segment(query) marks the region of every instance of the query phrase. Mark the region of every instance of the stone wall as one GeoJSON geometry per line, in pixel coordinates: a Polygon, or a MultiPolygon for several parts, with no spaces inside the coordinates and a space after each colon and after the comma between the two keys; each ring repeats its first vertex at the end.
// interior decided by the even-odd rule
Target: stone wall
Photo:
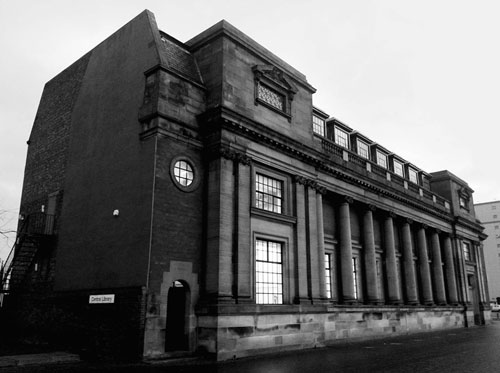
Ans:
{"type": "Polygon", "coordinates": [[[198,322],[198,344],[200,349],[216,354],[217,360],[222,360],[279,351],[308,348],[322,347],[341,342],[423,332],[441,329],[459,328],[464,326],[463,307],[413,307],[409,308],[403,307],[354,308],[334,307],[325,312],[318,313],[296,312],[273,314],[236,314],[220,316],[200,316],[198,322]]]}

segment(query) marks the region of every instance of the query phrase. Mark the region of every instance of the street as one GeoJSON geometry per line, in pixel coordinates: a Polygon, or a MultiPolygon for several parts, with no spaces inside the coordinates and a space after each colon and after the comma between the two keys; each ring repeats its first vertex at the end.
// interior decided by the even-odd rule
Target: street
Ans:
{"type": "Polygon", "coordinates": [[[331,347],[312,350],[304,350],[236,360],[216,364],[208,362],[198,361],[179,362],[173,361],[150,364],[141,363],[135,364],[92,364],[88,363],[0,369],[0,373],[9,372],[157,372],[175,372],[194,373],[198,372],[279,373],[330,372],[495,372],[500,365],[500,321],[494,321],[491,325],[484,327],[465,328],[359,342],[338,344],[331,347]]]}

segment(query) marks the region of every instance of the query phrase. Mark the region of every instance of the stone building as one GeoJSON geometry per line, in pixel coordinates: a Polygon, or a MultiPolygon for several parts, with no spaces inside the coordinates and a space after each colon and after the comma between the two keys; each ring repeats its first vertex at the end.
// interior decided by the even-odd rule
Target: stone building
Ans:
{"type": "Polygon", "coordinates": [[[500,201],[491,201],[493,202],[478,203],[474,205],[476,215],[483,225],[485,229],[484,232],[488,236],[483,242],[484,250],[485,268],[488,280],[488,284],[490,297],[490,302],[497,302],[497,298],[500,299],[500,215],[500,201]]]}
{"type": "Polygon", "coordinates": [[[324,346],[342,340],[484,324],[490,319],[482,249],[483,229],[474,216],[472,192],[468,184],[448,171],[428,173],[312,105],[314,89],[305,76],[224,20],[184,43],[159,30],[152,14],[146,10],[46,84],[29,139],[17,243],[5,269],[4,313],[18,319],[26,332],[50,335],[57,342],[86,352],[148,357],[205,351],[219,360],[281,350],[324,346]]]}

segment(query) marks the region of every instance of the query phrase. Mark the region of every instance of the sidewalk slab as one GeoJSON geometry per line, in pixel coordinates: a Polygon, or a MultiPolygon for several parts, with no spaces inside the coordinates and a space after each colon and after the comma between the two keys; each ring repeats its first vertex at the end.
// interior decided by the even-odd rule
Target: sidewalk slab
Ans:
{"type": "Polygon", "coordinates": [[[29,354],[6,356],[0,356],[0,367],[24,366],[33,365],[55,364],[57,363],[80,362],[80,358],[79,355],[65,352],[54,352],[50,353],[29,354]]]}

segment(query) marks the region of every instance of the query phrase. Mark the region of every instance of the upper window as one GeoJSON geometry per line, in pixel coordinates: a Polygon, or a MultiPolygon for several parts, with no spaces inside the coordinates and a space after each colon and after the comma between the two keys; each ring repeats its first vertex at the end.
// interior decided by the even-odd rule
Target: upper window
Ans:
{"type": "Polygon", "coordinates": [[[360,156],[364,158],[369,159],[369,148],[368,144],[358,139],[357,142],[357,151],[360,156]]]}
{"type": "Polygon", "coordinates": [[[471,261],[472,259],[470,244],[466,242],[464,242],[462,243],[463,247],[463,251],[464,257],[466,261],[471,261]]]}
{"type": "Polygon", "coordinates": [[[467,206],[467,201],[465,197],[461,196],[460,195],[459,200],[460,207],[466,208],[467,206]]]}
{"type": "Polygon", "coordinates": [[[394,173],[399,176],[404,177],[404,172],[403,163],[394,159],[393,161],[394,173]]]}
{"type": "Polygon", "coordinates": [[[321,136],[325,136],[325,121],[321,118],[317,116],[313,115],[312,120],[313,118],[313,132],[321,136]]]}
{"type": "Polygon", "coordinates": [[[281,71],[275,67],[270,65],[257,65],[253,67],[255,83],[255,103],[264,105],[287,117],[288,120],[291,121],[291,105],[294,95],[299,91],[288,77],[281,71]]]}
{"type": "Polygon", "coordinates": [[[410,167],[408,169],[408,176],[410,181],[416,184],[418,184],[418,172],[414,169],[410,167]]]}
{"type": "Polygon", "coordinates": [[[196,168],[191,160],[186,157],[181,156],[173,159],[171,163],[170,169],[170,173],[171,177],[175,184],[179,189],[183,191],[188,192],[192,191],[196,189],[200,182],[196,168]]]}
{"type": "Polygon", "coordinates": [[[194,173],[192,168],[189,163],[183,160],[179,161],[177,161],[174,166],[174,174],[175,178],[180,185],[183,186],[189,186],[193,183],[194,177],[194,173]]]}
{"type": "Polygon", "coordinates": [[[285,109],[285,96],[262,84],[258,84],[258,98],[264,102],[274,107],[279,110],[284,111],[285,109]]]}
{"type": "Polygon", "coordinates": [[[384,153],[378,150],[376,152],[377,160],[377,164],[382,167],[387,168],[387,155],[384,153]]]}
{"type": "Polygon", "coordinates": [[[256,174],[256,183],[255,187],[256,191],[256,207],[264,210],[273,212],[278,213],[282,213],[283,203],[283,182],[279,180],[260,174],[256,174]]]}
{"type": "Polygon", "coordinates": [[[272,241],[256,239],[255,255],[256,261],[256,304],[283,304],[283,285],[282,262],[282,243],[272,241]]]}
{"type": "Polygon", "coordinates": [[[336,127],[334,129],[335,143],[336,143],[341,146],[348,149],[349,147],[348,133],[336,127]]]}

